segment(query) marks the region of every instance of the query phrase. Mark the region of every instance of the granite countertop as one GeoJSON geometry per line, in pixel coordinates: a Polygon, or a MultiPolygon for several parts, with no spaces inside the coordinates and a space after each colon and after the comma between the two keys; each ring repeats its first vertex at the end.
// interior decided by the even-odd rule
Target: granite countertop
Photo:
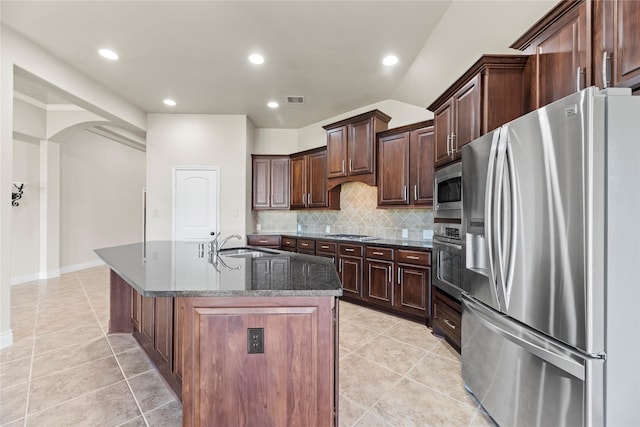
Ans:
{"type": "Polygon", "coordinates": [[[151,241],[145,244],[138,243],[99,249],[94,252],[114,271],[130,285],[144,296],[165,297],[265,296],[342,296],[342,287],[333,263],[330,259],[270,249],[260,257],[253,258],[246,255],[221,252],[215,260],[210,260],[206,246],[203,252],[199,251],[199,242],[151,241]]]}
{"type": "Polygon", "coordinates": [[[386,246],[399,247],[411,249],[432,249],[432,240],[417,240],[395,239],[390,239],[376,238],[372,235],[373,239],[363,240],[354,240],[341,238],[331,237],[330,233],[326,234],[283,231],[261,231],[263,230],[250,233],[247,235],[278,235],[295,238],[304,238],[342,242],[347,242],[365,244],[371,246],[386,246]]]}

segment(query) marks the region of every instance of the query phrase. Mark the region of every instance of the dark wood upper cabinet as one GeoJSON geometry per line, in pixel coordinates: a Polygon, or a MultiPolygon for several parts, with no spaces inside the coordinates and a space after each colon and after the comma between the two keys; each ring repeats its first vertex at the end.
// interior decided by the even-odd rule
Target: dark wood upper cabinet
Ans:
{"type": "Polygon", "coordinates": [[[363,114],[322,127],[327,131],[327,177],[329,189],[348,181],[359,181],[371,185],[376,185],[376,133],[387,129],[388,123],[391,118],[377,109],[363,114]]]}
{"type": "Polygon", "coordinates": [[[592,69],[595,85],[601,88],[613,86],[632,88],[636,93],[640,86],[640,25],[640,2],[634,1],[612,0],[592,0],[593,6],[593,65],[592,69]]]}
{"type": "Polygon", "coordinates": [[[525,83],[526,77],[525,70],[529,57],[525,55],[484,55],[459,79],[426,109],[434,112],[434,167],[440,167],[457,160],[461,157],[461,150],[463,146],[482,135],[527,112],[529,97],[525,83]]]}
{"type": "Polygon", "coordinates": [[[253,166],[252,175],[253,188],[252,205],[253,209],[289,209],[289,180],[290,176],[289,167],[289,156],[280,156],[252,155],[252,162],[253,166]]]}
{"type": "Polygon", "coordinates": [[[327,150],[324,146],[320,148],[293,154],[290,158],[290,209],[320,208],[339,209],[340,197],[340,187],[328,191],[326,175],[327,171],[327,150]]]}
{"type": "Polygon", "coordinates": [[[433,121],[431,120],[384,131],[378,134],[378,206],[382,207],[387,206],[431,206],[433,199],[433,168],[434,138],[433,121]]]}
{"type": "Polygon", "coordinates": [[[531,63],[529,67],[531,76],[531,102],[530,109],[536,109],[592,85],[591,68],[591,17],[590,2],[570,0],[561,2],[535,24],[511,46],[531,55],[531,63]]]}

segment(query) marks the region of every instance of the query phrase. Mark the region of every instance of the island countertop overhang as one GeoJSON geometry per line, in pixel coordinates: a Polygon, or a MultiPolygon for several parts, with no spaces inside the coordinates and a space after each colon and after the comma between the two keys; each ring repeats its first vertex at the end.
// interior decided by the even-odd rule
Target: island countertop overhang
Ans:
{"type": "Polygon", "coordinates": [[[342,296],[342,287],[333,263],[330,259],[269,249],[270,253],[256,258],[248,256],[226,256],[210,259],[206,246],[202,252],[202,244],[197,242],[157,241],[144,242],[98,249],[94,251],[113,271],[144,297],[227,297],[342,296]]]}

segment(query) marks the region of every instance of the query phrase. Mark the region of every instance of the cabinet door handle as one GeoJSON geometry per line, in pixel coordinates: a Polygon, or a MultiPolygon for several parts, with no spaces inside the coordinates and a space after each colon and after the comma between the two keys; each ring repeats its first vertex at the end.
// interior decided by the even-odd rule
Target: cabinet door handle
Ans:
{"type": "Polygon", "coordinates": [[[414,185],[414,200],[415,202],[418,198],[417,191],[417,185],[414,185]]]}
{"type": "Polygon", "coordinates": [[[259,240],[259,243],[268,243],[268,240],[259,240]]]}
{"type": "Polygon", "coordinates": [[[457,150],[454,144],[455,137],[456,137],[455,133],[452,132],[451,135],[451,154],[454,154],[457,150]]]}
{"type": "Polygon", "coordinates": [[[608,61],[610,57],[606,51],[603,52],[602,65],[602,71],[603,89],[606,89],[609,85],[610,80],[608,76],[608,61]]]}
{"type": "Polygon", "coordinates": [[[307,243],[302,243],[301,245],[305,247],[308,247],[310,245],[307,243]]]}
{"type": "Polygon", "coordinates": [[[307,200],[308,204],[311,204],[312,203],[312,199],[310,191],[308,194],[307,200]]]}
{"type": "Polygon", "coordinates": [[[397,281],[400,286],[401,283],[401,277],[402,279],[401,273],[401,269],[402,268],[398,267],[398,274],[397,278],[398,277],[397,281]]]}
{"type": "Polygon", "coordinates": [[[348,252],[354,252],[354,249],[350,248],[345,248],[345,251],[348,252]]]}
{"type": "Polygon", "coordinates": [[[444,319],[444,323],[452,329],[457,329],[456,325],[452,323],[449,319],[444,319]]]}
{"type": "Polygon", "coordinates": [[[447,152],[447,156],[451,155],[450,148],[450,143],[451,135],[449,134],[447,135],[446,146],[447,152]]]}
{"type": "Polygon", "coordinates": [[[302,196],[302,204],[305,205],[307,204],[306,199],[306,193],[303,193],[302,196]]]}
{"type": "Polygon", "coordinates": [[[404,198],[406,202],[408,200],[407,187],[408,186],[404,185],[404,198]]]}
{"type": "Polygon", "coordinates": [[[580,77],[583,72],[582,69],[582,67],[577,67],[576,72],[576,92],[579,92],[581,89],[581,79],[580,77]]]}
{"type": "Polygon", "coordinates": [[[375,255],[379,255],[381,256],[385,254],[383,252],[373,251],[375,252],[371,252],[375,255]]]}
{"type": "Polygon", "coordinates": [[[353,163],[351,157],[349,160],[349,172],[352,172],[353,170],[353,163]]]}
{"type": "Polygon", "coordinates": [[[418,256],[407,255],[407,258],[410,259],[414,260],[418,260],[421,258],[418,256]]]}
{"type": "Polygon", "coordinates": [[[340,259],[339,264],[339,272],[342,272],[343,266],[343,259],[340,259]]]}
{"type": "Polygon", "coordinates": [[[342,165],[341,170],[343,174],[345,171],[345,159],[342,160],[342,165]]]}
{"type": "Polygon", "coordinates": [[[392,268],[390,265],[388,268],[388,279],[389,283],[392,283],[392,268]]]}
{"type": "Polygon", "coordinates": [[[327,245],[321,245],[321,248],[324,249],[329,249],[329,246],[327,245]]]}

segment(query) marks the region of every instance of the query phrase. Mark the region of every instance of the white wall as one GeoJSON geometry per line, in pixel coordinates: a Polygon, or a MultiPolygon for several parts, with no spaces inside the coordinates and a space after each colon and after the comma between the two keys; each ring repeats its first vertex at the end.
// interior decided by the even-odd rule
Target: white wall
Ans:
{"type": "Polygon", "coordinates": [[[298,151],[298,129],[281,129],[257,128],[255,131],[255,146],[253,154],[282,154],[287,155],[298,151]]]}
{"type": "Polygon", "coordinates": [[[60,213],[60,264],[63,271],[73,267],[98,261],[93,249],[142,241],[142,190],[145,185],[146,167],[145,153],[80,129],[60,143],[61,188],[60,213]]]}
{"type": "Polygon", "coordinates": [[[147,235],[149,240],[170,240],[172,236],[172,168],[183,166],[219,167],[220,193],[220,230],[223,236],[234,233],[246,235],[247,215],[250,215],[251,204],[246,204],[248,199],[246,191],[251,172],[247,167],[251,147],[248,147],[247,118],[243,115],[164,114],[149,114],[147,120],[147,235]]]}
{"type": "Polygon", "coordinates": [[[45,109],[19,99],[14,99],[13,105],[14,109],[13,132],[27,136],[34,141],[46,139],[47,114],[45,109]]]}
{"type": "Polygon", "coordinates": [[[19,283],[38,279],[40,247],[40,226],[39,222],[40,206],[40,183],[39,170],[40,164],[39,155],[40,149],[39,144],[15,139],[13,143],[13,173],[14,181],[24,182],[25,186],[23,196],[18,202],[20,206],[12,207],[11,224],[12,224],[11,243],[11,283],[19,283]]]}

